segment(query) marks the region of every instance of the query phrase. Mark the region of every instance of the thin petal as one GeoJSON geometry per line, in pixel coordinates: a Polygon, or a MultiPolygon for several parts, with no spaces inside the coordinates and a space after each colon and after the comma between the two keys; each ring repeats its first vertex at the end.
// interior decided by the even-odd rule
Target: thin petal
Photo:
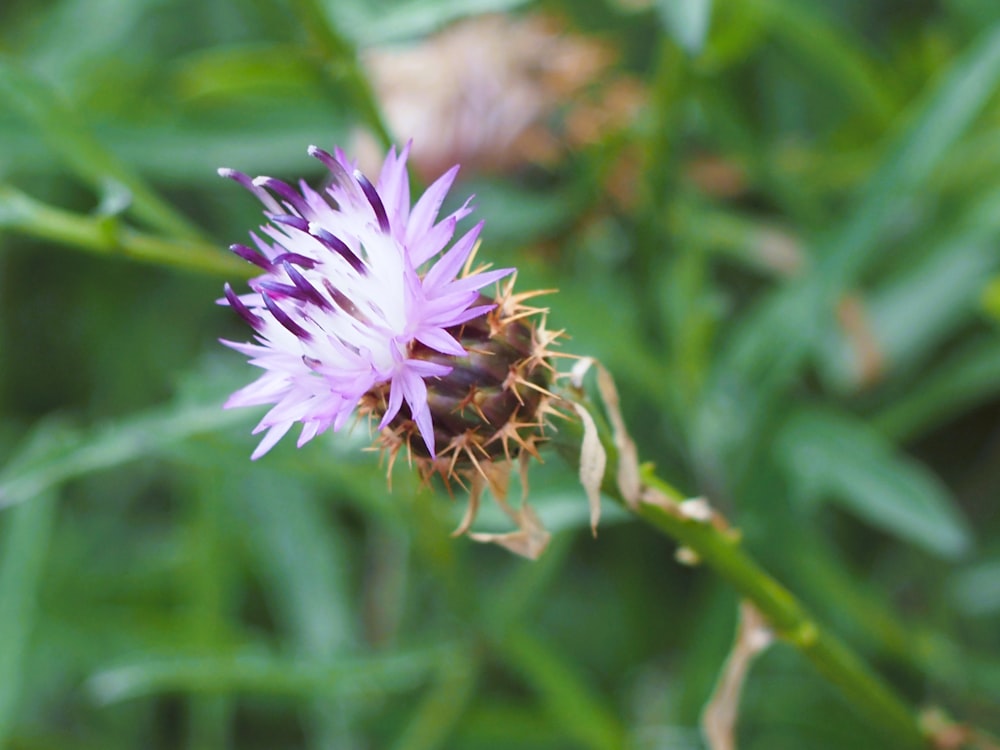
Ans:
{"type": "Polygon", "coordinates": [[[294,422],[287,422],[281,424],[272,426],[254,451],[251,455],[251,460],[257,460],[268,452],[289,430],[294,422]]]}
{"type": "Polygon", "coordinates": [[[416,339],[426,346],[439,352],[459,357],[464,356],[467,352],[456,339],[442,328],[431,328],[420,331],[416,336],[416,339]]]}
{"type": "Polygon", "coordinates": [[[406,243],[411,261],[415,267],[419,267],[443,250],[454,234],[457,219],[449,217],[434,226],[425,234],[406,243]]]}
{"type": "Polygon", "coordinates": [[[483,272],[462,278],[449,284],[446,288],[448,293],[454,293],[467,290],[478,290],[488,285],[513,273],[517,269],[511,268],[483,272]]]}
{"type": "Polygon", "coordinates": [[[404,371],[402,382],[404,396],[409,406],[413,420],[416,424],[432,459],[435,457],[435,441],[432,420],[427,399],[427,389],[424,380],[414,374],[404,371]]]}
{"type": "Polygon", "coordinates": [[[406,237],[407,244],[412,244],[417,238],[426,234],[431,228],[435,222],[442,203],[453,183],[460,168],[456,165],[442,175],[429,187],[425,191],[410,214],[406,237]]]}
{"type": "Polygon", "coordinates": [[[389,397],[385,414],[379,424],[380,430],[386,427],[397,415],[402,405],[403,394],[401,385],[397,385],[397,379],[394,377],[390,386],[389,397]]]}
{"type": "Polygon", "coordinates": [[[424,278],[424,286],[430,291],[449,281],[453,281],[461,270],[473,249],[483,226],[483,222],[479,222],[476,226],[456,241],[452,248],[446,253],[433,265],[424,278]]]}
{"type": "Polygon", "coordinates": [[[390,223],[394,224],[394,230],[400,235],[398,239],[405,239],[403,232],[409,220],[410,198],[409,183],[406,167],[411,143],[407,142],[397,158],[394,146],[390,149],[382,168],[376,187],[383,200],[390,215],[390,223]]]}

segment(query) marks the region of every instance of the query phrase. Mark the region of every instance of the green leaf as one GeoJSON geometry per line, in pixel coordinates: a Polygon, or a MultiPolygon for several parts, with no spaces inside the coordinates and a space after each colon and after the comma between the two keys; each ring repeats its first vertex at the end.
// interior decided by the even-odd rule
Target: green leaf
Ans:
{"type": "MultiPolygon", "coordinates": [[[[902,373],[919,364],[940,344],[954,334],[956,329],[976,317],[984,284],[1000,263],[994,242],[977,237],[951,237],[918,263],[901,270],[886,283],[863,300],[868,327],[884,369],[890,375],[902,373]]],[[[865,374],[858,347],[837,328],[828,338],[832,345],[823,352],[827,372],[835,386],[850,390],[863,385],[865,374]]]]}
{"type": "Polygon", "coordinates": [[[955,576],[950,585],[952,598],[959,610],[968,615],[977,616],[994,616],[1000,613],[1000,558],[993,558],[970,567],[955,576]]]}
{"type": "Polygon", "coordinates": [[[1000,343],[996,336],[980,336],[966,344],[943,360],[940,364],[926,372],[920,380],[901,397],[886,405],[874,418],[873,424],[881,432],[897,440],[910,438],[986,400],[1000,391],[1000,343]]]}
{"type": "Polygon", "coordinates": [[[712,0],[657,0],[656,8],[663,24],[676,43],[690,55],[696,55],[703,49],[708,32],[711,13],[712,0]]]}
{"type": "Polygon", "coordinates": [[[258,43],[215,47],[189,55],[178,61],[174,67],[171,84],[183,98],[221,97],[265,91],[306,96],[312,88],[314,94],[318,92],[322,80],[314,64],[309,60],[301,46],[258,43]]]}
{"type": "Polygon", "coordinates": [[[505,632],[497,645],[509,666],[518,671],[526,682],[537,692],[541,701],[551,715],[561,726],[567,737],[573,737],[578,745],[596,750],[610,750],[624,746],[624,729],[575,666],[561,655],[555,646],[543,642],[522,627],[513,627],[505,632]]]}
{"type": "Polygon", "coordinates": [[[508,181],[473,179],[461,184],[462,195],[474,194],[476,201],[476,216],[485,221],[484,240],[492,245],[503,244],[522,246],[546,236],[554,236],[572,221],[574,216],[580,209],[580,204],[564,191],[550,191],[527,190],[521,186],[515,186],[508,181]],[[511,216],[517,216],[517,222],[508,221],[511,216]]]}
{"type": "Polygon", "coordinates": [[[834,87],[844,94],[848,101],[874,117],[876,124],[886,124],[895,111],[890,89],[871,58],[846,28],[839,28],[823,9],[817,10],[813,4],[796,2],[792,0],[748,0],[742,13],[750,12],[759,24],[762,16],[770,34],[786,47],[790,48],[803,65],[813,69],[834,87]]]}
{"type": "Polygon", "coordinates": [[[993,278],[985,288],[982,295],[982,304],[987,313],[996,319],[1000,320],[1000,278],[993,278]]]}
{"type": "Polygon", "coordinates": [[[251,543],[251,554],[262,578],[276,618],[293,638],[301,652],[317,658],[330,656],[337,651],[355,647],[358,641],[357,624],[350,617],[349,568],[346,545],[348,540],[342,536],[338,526],[326,518],[315,494],[291,477],[256,466],[252,474],[233,475],[226,494],[237,499],[243,526],[242,532],[251,543]]]}
{"type": "Polygon", "coordinates": [[[22,30],[20,42],[24,45],[25,57],[32,70],[42,74],[47,80],[58,81],[63,88],[81,88],[87,84],[94,68],[112,49],[131,62],[133,53],[149,54],[149,50],[130,44],[142,29],[144,19],[154,8],[156,0],[62,0],[55,3],[47,4],[35,23],[22,30]],[[86,27],[86,33],[81,33],[81,27],[86,27]]]}
{"type": "Polygon", "coordinates": [[[460,720],[464,719],[474,698],[477,679],[480,669],[477,652],[470,649],[467,653],[451,660],[442,667],[432,687],[424,692],[411,719],[394,745],[392,750],[429,750],[433,748],[442,747],[460,720]]]}
{"type": "Polygon", "coordinates": [[[873,260],[872,247],[907,196],[920,188],[991,99],[1000,81],[1000,27],[994,27],[983,34],[915,106],[914,114],[908,125],[887,151],[885,158],[860,196],[851,219],[830,243],[830,260],[816,270],[836,286],[842,287],[853,282],[859,272],[873,260]]]}
{"type": "Polygon", "coordinates": [[[967,523],[942,483],[920,464],[895,452],[891,444],[870,427],[852,417],[824,410],[807,410],[793,415],[778,435],[775,446],[776,458],[784,468],[800,500],[809,504],[827,500],[836,504],[869,524],[943,557],[956,557],[968,550],[971,541],[967,523]]]}
{"type": "Polygon", "coordinates": [[[241,693],[295,697],[359,695],[373,697],[392,692],[408,690],[419,684],[444,661],[464,651],[452,643],[361,657],[350,657],[332,660],[301,659],[295,660],[251,652],[222,656],[185,656],[148,658],[110,668],[93,675],[87,683],[88,689],[99,702],[106,704],[174,691],[193,693],[241,693]]]}
{"type": "Polygon", "coordinates": [[[247,416],[236,411],[222,410],[220,401],[207,404],[178,405],[150,412],[89,430],[75,430],[55,420],[41,423],[27,439],[20,452],[0,472],[0,508],[25,502],[70,479],[111,467],[160,451],[177,442],[195,435],[227,428],[245,421],[247,416]]]}
{"type": "Polygon", "coordinates": [[[36,600],[57,507],[55,493],[48,493],[32,502],[15,509],[7,515],[0,551],[0,624],[0,747],[6,747],[20,707],[19,702],[22,693],[25,662],[35,621],[36,600]]]}
{"type": "Polygon", "coordinates": [[[994,27],[980,36],[918,104],[910,122],[889,148],[840,229],[816,249],[818,260],[805,275],[772,293],[747,314],[716,360],[710,392],[702,404],[695,439],[709,455],[707,460],[724,460],[731,468],[743,465],[734,451],[746,446],[754,430],[760,427],[779,401],[781,393],[795,380],[810,354],[821,344],[838,300],[878,256],[878,242],[908,196],[918,190],[989,101],[1000,80],[1000,27],[994,27]],[[720,413],[727,426],[720,432],[720,413]]]}
{"type": "MultiPolygon", "coordinates": [[[[317,493],[293,476],[281,475],[257,465],[253,472],[231,471],[223,483],[228,511],[240,518],[238,533],[249,541],[251,559],[262,582],[273,616],[292,642],[295,653],[310,659],[325,660],[358,648],[359,642],[350,586],[350,540],[336,520],[325,516],[317,493]]],[[[354,725],[362,702],[348,699],[338,700],[334,705],[320,699],[311,701],[309,714],[312,748],[358,746],[354,725]]]]}
{"type": "Polygon", "coordinates": [[[756,367],[771,369],[778,348],[790,363],[798,364],[794,349],[801,347],[800,354],[812,343],[815,330],[811,323],[821,313],[829,313],[836,298],[878,254],[872,251],[893,214],[905,197],[919,188],[986,104],[1000,81],[1000,28],[995,28],[983,36],[952,68],[919,105],[912,122],[889,148],[884,159],[863,191],[843,227],[818,252],[821,260],[800,283],[793,284],[768,300],[748,322],[733,343],[731,357],[745,358],[756,367]]]}
{"type": "Polygon", "coordinates": [[[676,200],[671,216],[672,225],[681,246],[697,245],[712,253],[729,258],[750,269],[778,278],[787,277],[800,270],[804,262],[801,241],[788,227],[762,220],[756,216],[699,204],[694,201],[676,200]]]}

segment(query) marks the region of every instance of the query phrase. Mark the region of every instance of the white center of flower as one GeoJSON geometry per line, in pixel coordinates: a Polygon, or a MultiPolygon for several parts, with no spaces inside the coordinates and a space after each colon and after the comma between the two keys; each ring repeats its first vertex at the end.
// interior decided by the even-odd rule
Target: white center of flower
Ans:
{"type": "Polygon", "coordinates": [[[413,328],[408,313],[406,278],[414,272],[407,268],[404,248],[389,236],[373,228],[356,242],[347,242],[351,249],[365,262],[365,273],[359,273],[340,257],[323,252],[323,261],[304,273],[307,279],[328,298],[327,286],[334,289],[354,308],[346,310],[334,299],[334,310],[321,310],[312,306],[311,316],[319,329],[335,337],[349,350],[364,357],[370,364],[378,380],[388,380],[401,360],[405,359],[412,336],[407,332],[413,328]]]}

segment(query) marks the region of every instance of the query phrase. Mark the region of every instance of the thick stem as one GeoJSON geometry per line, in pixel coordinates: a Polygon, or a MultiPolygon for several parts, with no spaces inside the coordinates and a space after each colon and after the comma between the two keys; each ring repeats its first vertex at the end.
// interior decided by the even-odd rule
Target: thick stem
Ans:
{"type": "Polygon", "coordinates": [[[759,566],[740,546],[738,535],[720,529],[710,523],[683,516],[676,508],[677,500],[661,493],[656,477],[646,476],[645,483],[656,491],[654,495],[668,498],[666,504],[640,500],[634,512],[646,522],[675,539],[695,554],[700,562],[720,575],[763,614],[777,635],[802,653],[870,723],[894,739],[897,747],[927,747],[927,742],[922,733],[916,713],[842,641],[819,624],[793,595],[759,566]]]}
{"type": "MultiPolygon", "coordinates": [[[[751,602],[766,619],[776,634],[806,657],[854,708],[898,748],[928,748],[930,743],[922,730],[916,712],[847,645],[817,622],[796,597],[766,572],[742,549],[738,534],[716,518],[709,520],[697,514],[688,514],[680,507],[684,497],[646,468],[642,474],[642,488],[639,498],[625,498],[618,486],[618,455],[610,429],[589,402],[587,408],[595,419],[608,459],[602,490],[645,522],[674,539],[693,554],[697,561],[721,576],[742,596],[751,602]]],[[[578,421],[560,424],[555,442],[563,456],[575,466],[579,463],[583,427],[578,421]]]]}

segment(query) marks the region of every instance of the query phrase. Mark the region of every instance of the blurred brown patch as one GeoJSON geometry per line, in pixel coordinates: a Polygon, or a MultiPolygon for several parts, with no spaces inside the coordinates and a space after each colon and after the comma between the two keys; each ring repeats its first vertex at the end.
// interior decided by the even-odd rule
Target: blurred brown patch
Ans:
{"type": "Polygon", "coordinates": [[[690,159],[685,168],[685,177],[700,187],[703,192],[721,199],[733,199],[741,196],[747,191],[747,184],[745,172],[741,167],[732,161],[717,155],[709,154],[703,154],[690,159]]]}
{"type": "Polygon", "coordinates": [[[886,368],[885,359],[871,326],[868,314],[863,301],[857,294],[844,296],[838,304],[837,317],[843,331],[855,353],[857,364],[857,378],[859,386],[863,388],[872,386],[881,379],[886,368]]]}
{"type": "MultiPolygon", "coordinates": [[[[484,15],[462,21],[414,45],[371,49],[364,60],[391,131],[402,139],[413,139],[411,163],[426,181],[455,164],[483,172],[509,172],[529,164],[550,164],[559,160],[565,152],[591,143],[632,120],[645,98],[640,84],[614,70],[615,56],[607,45],[568,31],[556,19],[538,16],[484,15]]],[[[382,153],[368,137],[360,137],[356,148],[363,170],[377,167],[382,153]]]]}

